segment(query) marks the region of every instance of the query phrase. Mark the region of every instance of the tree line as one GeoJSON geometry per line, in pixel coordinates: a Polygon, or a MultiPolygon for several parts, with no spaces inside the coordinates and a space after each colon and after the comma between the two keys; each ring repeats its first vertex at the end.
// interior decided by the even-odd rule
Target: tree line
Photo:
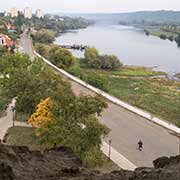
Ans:
{"type": "Polygon", "coordinates": [[[37,137],[40,143],[48,145],[48,147],[52,147],[55,145],[62,145],[70,147],[76,154],[80,156],[85,165],[94,166],[99,165],[103,162],[102,155],[100,150],[102,138],[107,135],[109,131],[108,128],[98,122],[97,116],[100,116],[103,109],[107,107],[107,105],[103,98],[99,96],[83,96],[85,95],[76,96],[73,92],[70,84],[45,65],[41,59],[36,59],[32,62],[27,55],[4,53],[0,60],[0,74],[2,78],[0,79],[1,89],[4,97],[9,97],[9,99],[16,98],[16,113],[23,113],[29,115],[29,121],[36,130],[37,137]]]}

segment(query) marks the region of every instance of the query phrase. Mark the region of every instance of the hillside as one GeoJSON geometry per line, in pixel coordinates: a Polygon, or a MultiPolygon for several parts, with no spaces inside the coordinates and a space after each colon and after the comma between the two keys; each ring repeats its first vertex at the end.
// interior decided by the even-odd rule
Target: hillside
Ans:
{"type": "Polygon", "coordinates": [[[82,167],[81,161],[77,158],[69,148],[63,147],[56,148],[48,150],[42,153],[38,151],[30,151],[28,148],[24,147],[10,146],[0,145],[0,180],[176,180],[180,178],[180,157],[165,158],[161,158],[155,161],[154,162],[155,168],[138,168],[133,172],[124,170],[111,172],[112,173],[103,174],[97,171],[93,171],[89,169],[82,167]]]}
{"type": "Polygon", "coordinates": [[[145,11],[129,13],[123,13],[119,15],[119,19],[120,21],[124,21],[131,24],[137,24],[154,25],[160,25],[162,24],[175,25],[179,26],[180,24],[180,11],[168,11],[163,10],[159,11],[145,11]]]}
{"type": "Polygon", "coordinates": [[[96,23],[101,24],[112,24],[114,25],[119,23],[120,22],[126,23],[129,24],[136,24],[155,25],[160,25],[164,24],[175,25],[180,26],[180,11],[171,11],[161,10],[159,11],[142,11],[123,13],[117,13],[109,14],[105,13],[89,14],[73,14],[67,13],[66,15],[74,17],[82,17],[88,19],[90,19],[96,21],[96,23]]]}

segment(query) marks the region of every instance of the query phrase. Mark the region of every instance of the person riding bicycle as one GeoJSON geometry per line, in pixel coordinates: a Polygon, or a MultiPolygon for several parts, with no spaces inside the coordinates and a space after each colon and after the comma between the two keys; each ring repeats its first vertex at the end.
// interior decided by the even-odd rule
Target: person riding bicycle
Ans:
{"type": "Polygon", "coordinates": [[[138,144],[138,148],[141,152],[143,148],[143,142],[140,140],[139,140],[138,144]]]}

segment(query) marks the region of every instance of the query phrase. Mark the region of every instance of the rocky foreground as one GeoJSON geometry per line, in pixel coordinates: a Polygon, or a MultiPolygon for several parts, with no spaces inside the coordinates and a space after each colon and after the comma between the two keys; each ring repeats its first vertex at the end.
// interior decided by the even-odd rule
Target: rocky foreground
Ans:
{"type": "Polygon", "coordinates": [[[93,171],[82,167],[81,160],[75,156],[69,148],[61,147],[48,150],[42,153],[38,151],[31,151],[26,147],[21,147],[0,145],[0,180],[180,180],[180,156],[168,158],[164,157],[158,159],[154,161],[154,168],[137,168],[134,172],[122,170],[120,171],[115,171],[108,174],[103,174],[97,171],[93,171]]]}

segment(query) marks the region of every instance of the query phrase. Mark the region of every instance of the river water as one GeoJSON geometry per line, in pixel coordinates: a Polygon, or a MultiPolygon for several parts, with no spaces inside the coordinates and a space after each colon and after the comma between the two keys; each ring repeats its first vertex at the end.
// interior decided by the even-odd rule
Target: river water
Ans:
{"type": "MultiPolygon", "coordinates": [[[[93,46],[97,48],[101,54],[113,54],[119,57],[122,62],[127,65],[134,65],[152,67],[156,67],[155,69],[164,71],[172,75],[173,74],[180,72],[180,50],[175,42],[171,42],[168,40],[161,40],[160,38],[152,36],[146,36],[142,30],[132,27],[128,26],[114,25],[100,25],[96,24],[85,29],[76,30],[65,33],[60,35],[56,40],[55,44],[67,45],[80,44],[89,46],[93,46]]],[[[79,57],[83,56],[83,53],[78,51],[72,51],[75,56],[79,57]]]]}

